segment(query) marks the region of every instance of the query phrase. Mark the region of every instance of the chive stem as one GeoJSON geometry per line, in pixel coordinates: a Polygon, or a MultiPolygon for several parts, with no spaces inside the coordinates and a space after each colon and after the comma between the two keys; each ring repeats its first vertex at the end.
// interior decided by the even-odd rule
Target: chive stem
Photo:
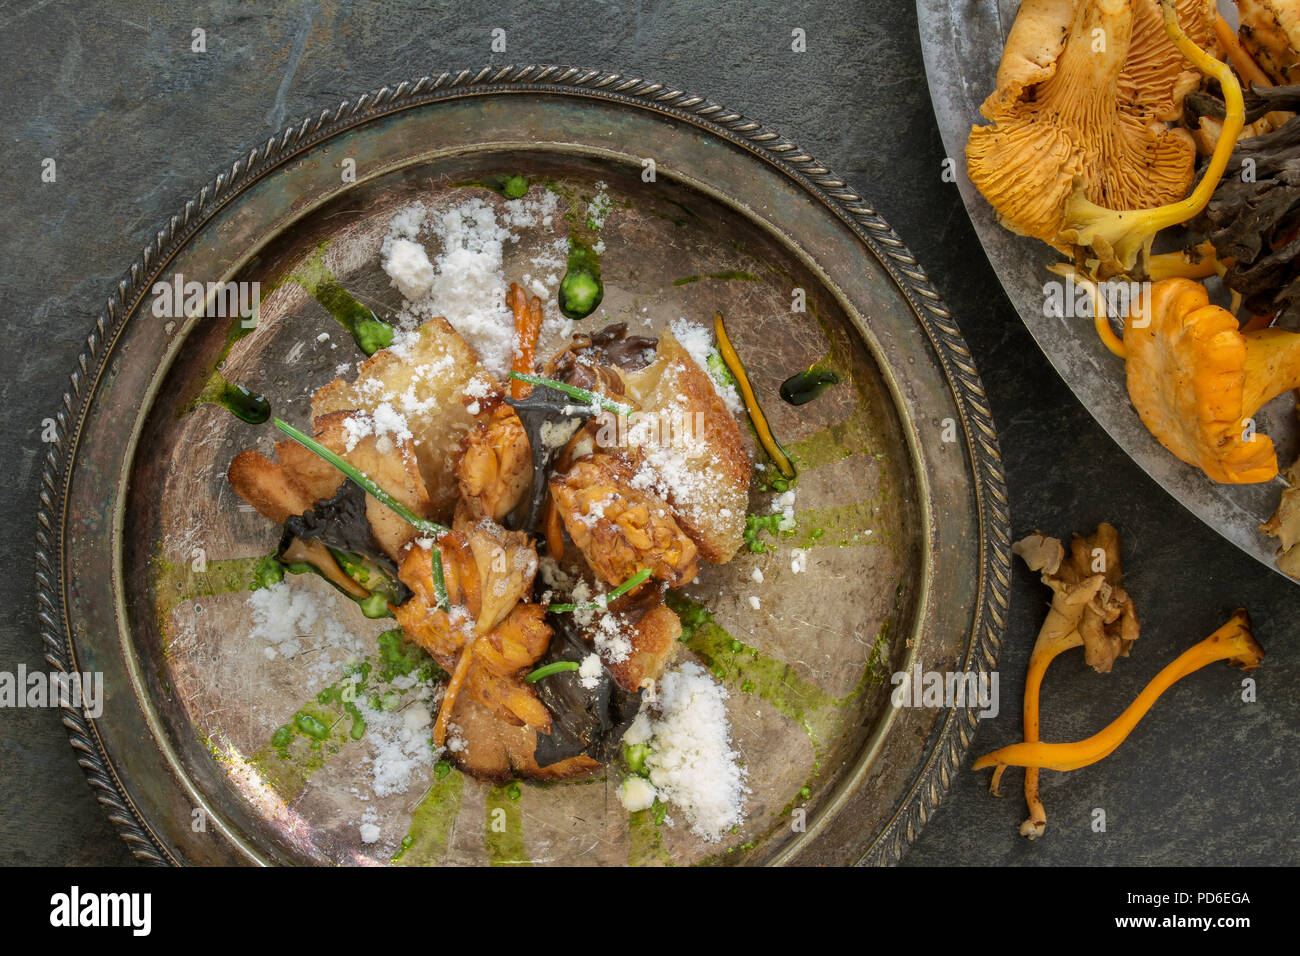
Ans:
{"type": "Polygon", "coordinates": [[[580,604],[549,604],[547,610],[554,613],[566,613],[580,610],[605,608],[612,601],[622,596],[648,579],[651,573],[650,569],[646,568],[631,576],[613,591],[599,596],[593,601],[580,604]]]}
{"type": "Polygon", "coordinates": [[[538,668],[525,676],[524,680],[529,683],[534,683],[544,678],[557,673],[580,670],[580,663],[571,661],[556,661],[538,668]]]}
{"type": "Polygon", "coordinates": [[[590,405],[597,405],[607,410],[623,416],[630,414],[633,410],[630,406],[619,403],[583,388],[541,376],[511,371],[510,377],[526,383],[545,387],[561,392],[590,405]]]}
{"type": "MultiPolygon", "coordinates": [[[[276,428],[332,465],[369,494],[425,535],[436,539],[448,531],[446,527],[418,516],[364,473],[319,442],[278,418],[274,418],[273,422],[276,428]]],[[[441,555],[436,545],[431,550],[434,589],[437,601],[436,607],[449,611],[449,599],[446,587],[441,555]]]]}

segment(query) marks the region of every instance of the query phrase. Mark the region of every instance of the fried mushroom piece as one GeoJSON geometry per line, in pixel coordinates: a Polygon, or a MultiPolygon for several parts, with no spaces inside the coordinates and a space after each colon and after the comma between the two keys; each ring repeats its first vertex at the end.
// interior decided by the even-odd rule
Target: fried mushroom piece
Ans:
{"type": "Polygon", "coordinates": [[[478,576],[480,606],[476,616],[475,631],[480,634],[487,633],[500,624],[517,604],[530,594],[539,563],[532,540],[524,532],[510,531],[486,517],[474,522],[470,520],[466,510],[458,508],[454,528],[464,536],[474,560],[478,576]]]}
{"type": "Polygon", "coordinates": [[[664,604],[662,590],[646,591],[646,597],[637,596],[628,607],[617,612],[621,632],[628,640],[632,650],[623,661],[604,661],[605,666],[619,686],[626,691],[634,692],[658,681],[676,653],[682,631],[681,619],[664,604]]]}
{"type": "Polygon", "coordinates": [[[545,608],[535,604],[519,604],[489,633],[475,640],[468,652],[474,656],[465,680],[465,690],[500,719],[517,726],[527,726],[542,732],[550,732],[552,716],[538,698],[532,687],[522,680],[524,670],[531,667],[547,650],[552,633],[545,621],[545,608]]]}
{"type": "Polygon", "coordinates": [[[535,759],[538,732],[529,727],[515,725],[499,719],[486,707],[469,695],[461,695],[452,712],[451,723],[454,728],[451,757],[462,771],[477,778],[501,782],[512,779],[561,780],[584,776],[600,768],[599,762],[584,753],[543,767],[535,759]]]}
{"type": "Polygon", "coordinates": [[[566,531],[595,574],[606,583],[617,586],[643,568],[649,568],[653,577],[671,588],[681,587],[695,578],[699,570],[699,553],[695,544],[680,527],[668,505],[661,498],[633,486],[634,471],[623,457],[598,451],[574,464],[566,473],[552,478],[549,485],[566,531]]]}
{"type": "Polygon", "coordinates": [[[513,408],[503,403],[497,405],[477,422],[467,435],[462,453],[456,465],[455,475],[463,499],[473,504],[480,513],[499,523],[518,506],[531,488],[533,466],[530,445],[521,420],[513,408]]]}
{"type": "MultiPolygon", "coordinates": [[[[455,529],[442,535],[438,542],[450,611],[437,607],[433,582],[431,550],[417,546],[410,549],[399,570],[399,578],[411,589],[412,597],[402,605],[391,608],[402,630],[451,674],[435,726],[435,737],[441,745],[462,690],[500,719],[511,724],[549,730],[551,717],[522,678],[524,673],[547,649],[550,637],[543,606],[512,601],[504,615],[483,633],[477,631],[476,620],[482,621],[484,583],[492,590],[495,573],[490,566],[484,578],[468,537],[455,529]]],[[[526,590],[531,588],[532,572],[522,575],[526,590]]],[[[508,584],[515,576],[511,571],[500,578],[508,584]]]]}
{"type": "Polygon", "coordinates": [[[358,365],[357,377],[352,383],[338,378],[314,392],[311,410],[314,419],[330,413],[348,410],[372,414],[386,401],[401,409],[414,439],[414,455],[435,516],[449,515],[455,503],[457,489],[452,467],[456,450],[475,421],[466,407],[465,390],[473,379],[485,376],[477,355],[445,318],[431,318],[408,336],[400,349],[385,347],[358,365]],[[418,394],[420,400],[408,408],[418,394]]]}
{"type": "Polygon", "coordinates": [[[707,373],[667,328],[660,335],[654,363],[634,372],[621,372],[625,393],[641,411],[640,424],[627,428],[626,443],[646,457],[642,476],[654,475],[653,489],[670,504],[676,520],[707,561],[720,565],[729,561],[743,545],[752,462],[746,450],[740,427],[713,385],[707,373]]]}

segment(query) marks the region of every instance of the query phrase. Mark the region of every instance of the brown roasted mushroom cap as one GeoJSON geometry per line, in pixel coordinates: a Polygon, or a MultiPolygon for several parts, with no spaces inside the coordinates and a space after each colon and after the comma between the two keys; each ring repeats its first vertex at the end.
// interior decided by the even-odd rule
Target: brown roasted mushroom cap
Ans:
{"type": "Polygon", "coordinates": [[[1135,309],[1126,322],[1124,337],[1128,391],[1134,407],[1151,433],[1181,460],[1200,467],[1212,480],[1227,483],[1252,483],[1272,480],[1279,471],[1273,441],[1254,428],[1253,416],[1262,405],[1283,392],[1300,387],[1300,334],[1274,328],[1243,334],[1233,313],[1209,303],[1207,291],[1197,282],[1176,277],[1153,283],[1145,306],[1135,309]]]}
{"type": "Polygon", "coordinates": [[[1236,0],[1239,14],[1239,34],[1242,44],[1266,73],[1279,85],[1300,84],[1300,0],[1236,0]]]}
{"type": "MultiPolygon", "coordinates": [[[[1111,209],[1146,209],[1180,200],[1187,192],[1194,174],[1195,146],[1188,132],[1166,125],[1180,114],[1182,98],[1199,82],[1199,73],[1183,58],[1167,36],[1157,0],[1024,0],[1006,44],[995,89],[980,110],[994,125],[973,127],[966,149],[969,176],[1008,228],[1067,250],[1070,244],[1061,234],[1065,204],[1079,183],[1090,201],[1111,209]]],[[[1179,19],[1186,33],[1201,46],[1213,46],[1213,0],[1178,0],[1179,19]]]]}

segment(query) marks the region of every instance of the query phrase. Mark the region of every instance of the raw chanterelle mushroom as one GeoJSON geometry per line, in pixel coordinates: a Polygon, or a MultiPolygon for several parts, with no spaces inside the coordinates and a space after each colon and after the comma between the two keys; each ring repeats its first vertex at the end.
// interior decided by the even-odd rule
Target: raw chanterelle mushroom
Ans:
{"type": "MultiPolygon", "coordinates": [[[[973,127],[966,149],[969,175],[1007,227],[1070,251],[1060,236],[1066,204],[1079,178],[1089,200],[1113,209],[1141,209],[1173,202],[1185,196],[1194,174],[1195,146],[1188,133],[1166,125],[1180,114],[1182,97],[1199,82],[1200,74],[1182,57],[1167,36],[1157,0],[1024,0],[1007,41],[994,90],[980,110],[994,125],[973,127]]],[[[1180,0],[1179,19],[1189,36],[1202,47],[1212,41],[1213,0],[1180,0]]]]}
{"type": "Polygon", "coordinates": [[[1236,0],[1241,24],[1240,33],[1242,44],[1269,76],[1280,85],[1300,83],[1300,0],[1236,0]]]}
{"type": "Polygon", "coordinates": [[[1253,416],[1265,403],[1286,391],[1300,388],[1300,333],[1274,328],[1242,333],[1235,315],[1210,303],[1204,286],[1182,277],[1154,282],[1144,303],[1134,307],[1126,321],[1124,333],[1128,394],[1143,423],[1162,444],[1182,460],[1199,467],[1213,480],[1225,483],[1252,483],[1272,480],[1279,471],[1273,440],[1255,430],[1253,416]]]}
{"type": "MultiPolygon", "coordinates": [[[[1112,525],[1102,522],[1091,537],[1074,536],[1068,555],[1059,539],[1036,532],[1013,544],[1013,549],[1053,592],[1052,602],[1031,654],[1023,701],[1024,740],[1036,743],[1040,730],[1040,688],[1047,668],[1057,655],[1083,645],[1087,663],[1099,673],[1109,673],[1117,657],[1126,656],[1139,635],[1139,624],[1133,602],[1122,585],[1123,575],[1119,534],[1112,525]]],[[[1039,775],[1037,767],[1028,767],[1025,774],[1024,789],[1029,815],[1019,831],[1031,840],[1043,835],[1046,825],[1045,810],[1039,794],[1039,775]]],[[[997,766],[990,787],[996,794],[1006,765],[997,766]]]]}
{"type": "Polygon", "coordinates": [[[1292,577],[1300,579],[1300,458],[1284,474],[1289,486],[1282,492],[1278,507],[1270,519],[1261,526],[1261,531],[1265,534],[1278,539],[1277,565],[1280,570],[1292,577]]]}

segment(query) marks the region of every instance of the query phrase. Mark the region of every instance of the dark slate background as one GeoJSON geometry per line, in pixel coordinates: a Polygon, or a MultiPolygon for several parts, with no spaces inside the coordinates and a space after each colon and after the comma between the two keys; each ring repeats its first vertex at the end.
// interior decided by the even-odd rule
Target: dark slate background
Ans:
{"type": "MultiPolygon", "coordinates": [[[[1300,642],[1296,639],[1300,592],[1204,528],[1121,454],[1054,374],[1015,316],[976,242],[954,186],[940,182],[942,148],[931,112],[912,6],[906,2],[807,3],[585,2],[580,4],[292,2],[92,3],[19,0],[0,6],[0,87],[5,117],[0,157],[4,228],[0,236],[0,304],[5,496],[0,497],[0,531],[8,559],[0,586],[0,670],[43,667],[35,618],[33,545],[43,418],[53,414],[82,343],[117,278],[160,224],[217,171],[288,123],[373,88],[430,73],[497,63],[551,62],[625,71],[701,93],[775,128],[806,148],[871,200],[910,245],[948,301],[977,357],[999,426],[1017,535],[1039,528],[1063,537],[1110,519],[1123,533],[1128,582],[1145,628],[1134,654],[1106,677],[1089,673],[1078,653],[1057,661],[1045,682],[1043,736],[1056,740],[1086,737],[1114,717],[1161,666],[1245,604],[1271,657],[1258,676],[1258,703],[1241,702],[1238,673],[1216,664],[1179,683],[1112,758],[1073,774],[1044,773],[1049,834],[1033,845],[1015,833],[1024,811],[1018,770],[1009,772],[1003,800],[987,794],[987,772],[959,774],[949,798],[906,858],[907,864],[1207,864],[1300,862],[1300,642]],[[508,53],[490,53],[490,30],[507,29],[508,53]],[[189,52],[194,27],[207,30],[207,54],[189,52]],[[39,181],[44,157],[57,159],[57,183],[39,181]],[[794,27],[807,31],[807,53],[789,50],[794,27]],[[1090,828],[1096,807],[1106,811],[1105,833],[1090,828]]],[[[114,864],[132,860],[92,799],[54,711],[0,710],[0,862],[114,864]]],[[[1023,673],[1048,597],[1035,578],[1017,566],[1001,670],[1002,716],[982,727],[973,749],[981,753],[1017,740],[1023,673]]]]}

